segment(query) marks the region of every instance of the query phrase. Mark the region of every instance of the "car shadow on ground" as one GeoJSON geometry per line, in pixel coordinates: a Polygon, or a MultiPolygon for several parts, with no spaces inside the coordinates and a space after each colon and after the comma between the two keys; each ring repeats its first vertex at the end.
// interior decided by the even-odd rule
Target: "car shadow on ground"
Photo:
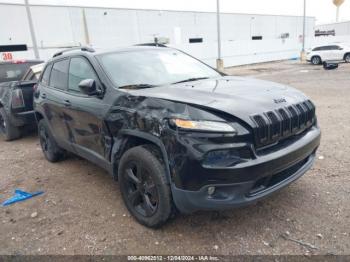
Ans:
{"type": "MultiPolygon", "coordinates": [[[[276,221],[287,223],[294,218],[289,216],[297,209],[303,209],[304,200],[312,198],[312,183],[303,177],[292,184],[270,196],[253,204],[243,207],[219,211],[200,211],[190,214],[183,214],[177,213],[175,217],[158,230],[143,228],[147,231],[153,231],[153,234],[159,234],[172,232],[178,234],[186,234],[190,233],[194,239],[201,236],[205,232],[225,232],[229,227],[231,232],[237,232],[237,237],[252,233],[253,234],[263,234],[269,228],[276,228],[276,221]]],[[[94,179],[95,186],[110,190],[110,192],[105,191],[104,194],[110,195],[111,194],[115,195],[116,202],[114,208],[117,212],[121,212],[116,209],[123,205],[124,209],[122,212],[126,212],[130,223],[138,227],[142,227],[128,213],[124,205],[120,194],[118,181],[113,181],[112,177],[103,170],[91,163],[76,156],[71,156],[65,161],[74,162],[82,168],[86,169],[87,176],[89,176],[89,180],[94,179]],[[106,188],[106,184],[113,185],[106,188]],[[96,169],[97,173],[91,172],[96,169]]],[[[309,175],[311,171],[305,174],[305,176],[309,175]]]]}

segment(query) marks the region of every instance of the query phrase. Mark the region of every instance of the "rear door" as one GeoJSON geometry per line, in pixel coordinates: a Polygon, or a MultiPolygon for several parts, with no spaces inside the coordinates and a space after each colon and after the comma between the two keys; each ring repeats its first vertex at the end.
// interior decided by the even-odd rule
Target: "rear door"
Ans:
{"type": "Polygon", "coordinates": [[[67,123],[70,120],[68,115],[65,114],[65,109],[67,105],[66,98],[67,94],[66,94],[68,82],[68,74],[69,60],[70,59],[66,58],[61,60],[56,61],[52,64],[51,71],[49,78],[46,77],[46,69],[44,73],[42,80],[40,84],[45,86],[41,90],[40,95],[42,99],[43,103],[43,109],[49,125],[52,132],[57,142],[61,144],[64,147],[69,149],[69,139],[70,135],[69,130],[67,123]]]}
{"type": "Polygon", "coordinates": [[[111,142],[108,130],[104,123],[103,119],[110,106],[106,105],[101,98],[94,96],[88,96],[82,93],[81,92],[78,85],[82,80],[89,79],[94,79],[97,85],[102,85],[94,69],[89,60],[82,56],[71,57],[69,69],[68,90],[67,100],[69,100],[69,106],[65,108],[65,113],[68,117],[69,121],[67,121],[68,127],[71,133],[71,141],[75,150],[79,155],[104,166],[104,162],[109,158],[109,154],[111,142]]]}
{"type": "Polygon", "coordinates": [[[323,61],[333,61],[342,60],[343,58],[343,52],[341,48],[337,45],[331,45],[327,46],[324,46],[323,48],[324,50],[322,51],[323,61]]]}

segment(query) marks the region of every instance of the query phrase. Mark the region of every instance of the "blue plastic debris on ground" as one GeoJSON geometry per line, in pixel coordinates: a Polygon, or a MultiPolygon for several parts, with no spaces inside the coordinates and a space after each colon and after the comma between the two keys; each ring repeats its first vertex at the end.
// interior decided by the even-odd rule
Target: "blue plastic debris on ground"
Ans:
{"type": "Polygon", "coordinates": [[[13,204],[17,202],[23,201],[36,196],[40,195],[44,193],[43,191],[33,192],[35,193],[30,193],[23,191],[19,189],[15,189],[15,195],[9,199],[7,200],[2,203],[2,206],[7,206],[13,204]]]}

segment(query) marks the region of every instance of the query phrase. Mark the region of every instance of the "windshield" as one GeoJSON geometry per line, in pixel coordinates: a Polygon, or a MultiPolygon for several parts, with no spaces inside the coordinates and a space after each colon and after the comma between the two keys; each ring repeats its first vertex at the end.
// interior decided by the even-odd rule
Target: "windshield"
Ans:
{"type": "Polygon", "coordinates": [[[198,78],[209,78],[221,76],[220,74],[208,66],[193,58],[179,51],[171,49],[166,49],[162,50],[156,49],[151,49],[149,50],[145,50],[109,53],[101,55],[98,57],[105,70],[115,85],[119,87],[137,85],[146,85],[155,86],[169,84],[191,79],[194,80],[198,78]]]}

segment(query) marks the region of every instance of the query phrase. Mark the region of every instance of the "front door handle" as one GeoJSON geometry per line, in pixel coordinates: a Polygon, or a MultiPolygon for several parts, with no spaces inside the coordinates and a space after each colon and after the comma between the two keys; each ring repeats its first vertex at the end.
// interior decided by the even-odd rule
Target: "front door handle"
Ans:
{"type": "Polygon", "coordinates": [[[69,107],[71,106],[71,104],[69,100],[64,100],[64,103],[63,101],[64,106],[69,107]]]}
{"type": "Polygon", "coordinates": [[[44,93],[42,93],[41,96],[41,98],[46,99],[47,95],[44,93]]]}

